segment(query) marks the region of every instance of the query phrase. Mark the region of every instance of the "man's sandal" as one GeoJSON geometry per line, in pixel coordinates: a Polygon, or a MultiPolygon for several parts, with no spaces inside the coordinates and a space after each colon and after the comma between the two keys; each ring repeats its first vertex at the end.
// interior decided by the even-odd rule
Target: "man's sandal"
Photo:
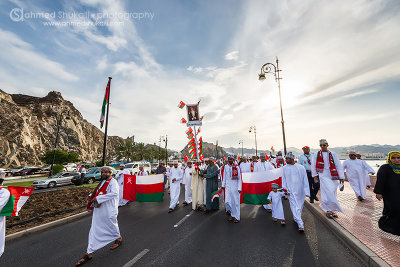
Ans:
{"type": "Polygon", "coordinates": [[[334,218],[338,218],[338,215],[336,213],[332,213],[332,215],[334,218]]]}
{"type": "Polygon", "coordinates": [[[228,221],[233,221],[234,220],[232,216],[229,216],[228,219],[228,221]]]}
{"type": "Polygon", "coordinates": [[[235,218],[233,221],[235,223],[239,223],[240,221],[235,218]]]}
{"type": "Polygon", "coordinates": [[[85,254],[76,264],[76,266],[80,266],[84,264],[92,259],[92,256],[89,257],[88,254],[85,254]]]}
{"type": "Polygon", "coordinates": [[[326,213],[326,215],[329,219],[333,219],[333,217],[332,213],[326,213]]]}
{"type": "Polygon", "coordinates": [[[284,221],[279,222],[282,224],[280,225],[285,225],[287,223],[284,221]]]}
{"type": "Polygon", "coordinates": [[[119,247],[122,243],[122,238],[121,240],[117,239],[118,240],[115,240],[114,244],[109,248],[112,250],[113,250],[119,247]]]}

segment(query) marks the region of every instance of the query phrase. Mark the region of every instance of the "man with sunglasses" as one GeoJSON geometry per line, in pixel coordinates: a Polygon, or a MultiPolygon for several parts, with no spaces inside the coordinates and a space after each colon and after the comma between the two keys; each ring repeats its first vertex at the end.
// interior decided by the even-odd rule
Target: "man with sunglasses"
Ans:
{"type": "Polygon", "coordinates": [[[326,216],[329,218],[337,217],[336,211],[344,213],[337,199],[337,188],[340,182],[342,185],[344,181],[344,174],[343,167],[336,153],[332,152],[328,150],[328,143],[326,139],[320,139],[320,144],[321,150],[314,154],[312,160],[312,164],[311,169],[314,182],[320,182],[321,200],[321,208],[326,211],[326,216]]]}

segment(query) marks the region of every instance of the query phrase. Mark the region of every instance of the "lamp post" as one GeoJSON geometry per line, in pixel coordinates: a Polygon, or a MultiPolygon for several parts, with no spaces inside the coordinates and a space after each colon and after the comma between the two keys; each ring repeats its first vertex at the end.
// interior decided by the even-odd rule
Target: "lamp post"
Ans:
{"type": "Polygon", "coordinates": [[[168,163],[168,159],[167,144],[168,140],[167,138],[167,134],[163,140],[165,143],[165,165],[166,167],[168,163]]]}
{"type": "Polygon", "coordinates": [[[242,158],[244,156],[243,149],[243,140],[240,140],[239,143],[240,144],[242,145],[242,158]]]}
{"type": "Polygon", "coordinates": [[[255,139],[255,144],[256,152],[256,156],[258,156],[257,153],[257,146],[256,131],[256,126],[254,126],[256,125],[252,126],[249,128],[249,132],[250,134],[253,130],[254,131],[255,139]]]}
{"type": "Polygon", "coordinates": [[[158,162],[160,162],[161,154],[161,146],[162,136],[160,136],[159,141],[159,149],[158,158],[158,162]]]}
{"type": "MultiPolygon", "coordinates": [[[[62,122],[64,110],[58,114],[56,114],[56,122],[57,128],[56,135],[53,152],[53,156],[51,166],[50,165],[49,178],[52,174],[53,166],[55,161],[56,151],[57,146],[59,137],[59,133],[62,122]]],[[[69,112],[65,118],[65,119],[69,120],[70,119],[69,114],[69,112]]]]}
{"type": "Polygon", "coordinates": [[[261,71],[259,75],[259,79],[260,81],[264,81],[266,79],[265,75],[266,73],[270,73],[274,75],[275,76],[275,80],[278,84],[280,102],[280,106],[281,120],[283,139],[284,149],[284,152],[285,156],[287,152],[286,147],[286,142],[284,124],[283,114],[282,107],[281,93],[280,84],[280,80],[282,79],[280,76],[280,72],[283,71],[279,69],[279,61],[277,56],[276,59],[276,66],[272,63],[266,63],[261,67],[261,71]]]}

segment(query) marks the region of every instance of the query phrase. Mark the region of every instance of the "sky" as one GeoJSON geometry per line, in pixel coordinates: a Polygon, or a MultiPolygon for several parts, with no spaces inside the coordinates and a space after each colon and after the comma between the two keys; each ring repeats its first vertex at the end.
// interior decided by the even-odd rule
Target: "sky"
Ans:
{"type": "Polygon", "coordinates": [[[258,77],[262,64],[275,63],[278,56],[281,79],[281,92],[287,147],[318,146],[318,139],[326,138],[332,147],[362,144],[399,144],[400,122],[400,2],[373,0],[293,1],[251,0],[158,1],[152,0],[118,1],[112,0],[48,1],[27,1],[13,0],[0,2],[0,89],[8,93],[18,93],[43,97],[50,91],[58,91],[80,111],[86,120],[99,127],[99,119],[108,76],[112,76],[110,108],[109,134],[124,137],[135,135],[135,141],[158,144],[160,136],[168,135],[168,147],[180,151],[186,144],[186,126],[179,121],[186,116],[185,111],[178,108],[179,101],[194,105],[201,99],[199,111],[204,117],[201,132],[204,141],[226,146],[238,147],[242,139],[245,147],[254,148],[254,133],[249,133],[250,126],[256,126],[258,149],[283,148],[280,108],[279,91],[273,74],[267,74],[265,81],[259,82],[258,77]]]}

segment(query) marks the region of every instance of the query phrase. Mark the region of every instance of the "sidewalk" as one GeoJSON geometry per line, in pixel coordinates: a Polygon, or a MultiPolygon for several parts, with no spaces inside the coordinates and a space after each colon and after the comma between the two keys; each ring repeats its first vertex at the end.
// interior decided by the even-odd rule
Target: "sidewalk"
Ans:
{"type": "MultiPolygon", "coordinates": [[[[337,196],[344,213],[338,213],[339,218],[334,219],[339,225],[345,229],[378,256],[392,266],[400,266],[400,236],[393,235],[380,230],[378,226],[378,221],[381,216],[383,208],[383,201],[379,201],[376,199],[372,188],[367,190],[367,199],[362,202],[358,201],[354,192],[348,182],[345,182],[345,187],[344,191],[338,191],[337,196]]],[[[316,201],[313,205],[320,207],[320,201],[316,201]]],[[[320,192],[318,195],[320,199],[320,192]]]]}

